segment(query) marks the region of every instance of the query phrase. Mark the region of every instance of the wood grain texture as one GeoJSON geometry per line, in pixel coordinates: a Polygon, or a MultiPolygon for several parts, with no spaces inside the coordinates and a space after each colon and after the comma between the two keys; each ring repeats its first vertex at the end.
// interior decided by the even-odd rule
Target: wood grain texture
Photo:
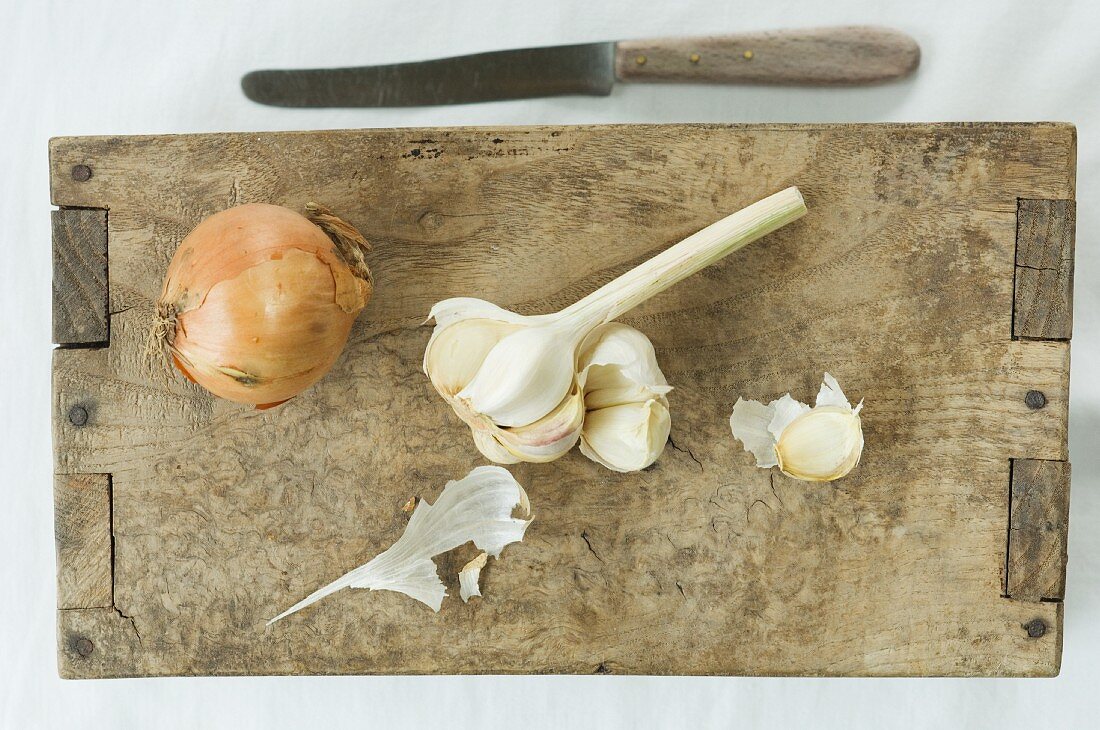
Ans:
{"type": "Polygon", "coordinates": [[[1062,600],[1064,596],[1069,514],[1070,465],[1064,461],[1020,459],[1013,461],[1011,492],[1009,547],[1006,593],[1014,599],[1031,601],[1048,600],[1062,600]]]}
{"type": "Polygon", "coordinates": [[[56,472],[113,474],[115,609],[61,613],[60,648],[71,676],[336,673],[565,673],[881,675],[1051,675],[1059,670],[1061,606],[1003,599],[1011,458],[1066,460],[1069,342],[1011,339],[1017,199],[1072,199],[1074,128],[1057,124],[975,125],[721,125],[412,129],[53,140],[51,152],[54,203],[110,207],[112,344],[100,350],[58,350],[54,356],[56,472]],[[451,295],[479,296],[528,314],[559,308],[704,225],[790,184],[800,185],[809,215],[660,295],[624,318],[650,335],[672,391],[672,442],[653,468],[631,476],[611,473],[575,452],[553,463],[511,469],[530,496],[536,518],[525,538],[484,569],[481,600],[458,601],[456,572],[474,553],[467,545],[438,561],[451,594],[438,615],[396,593],[344,591],[264,631],[267,618],[391,544],[403,530],[410,495],[435,500],[445,482],[482,463],[465,428],[436,395],[419,367],[430,329],[420,325],[432,303],[451,295]],[[372,241],[376,292],[331,374],[277,410],[253,411],[213,399],[184,380],[148,381],[138,356],[165,268],[180,239],[205,216],[232,204],[261,200],[298,208],[310,199],[327,203],[372,241]],[[729,434],[728,417],[736,398],[812,397],[826,368],[865,406],[865,458],[850,477],[829,486],[802,483],[759,469],[729,434]],[[97,648],[89,662],[64,653],[81,631],[97,648]],[[67,171],[86,159],[95,161],[96,176],[77,186],[67,171]],[[86,427],[64,426],[73,404],[90,406],[86,427]],[[1045,393],[1048,406],[1035,410],[1024,403],[1033,388],[1045,393]],[[1038,617],[1049,629],[1033,639],[1024,626],[1038,617]]]}
{"type": "Polygon", "coordinates": [[[769,84],[845,85],[881,82],[906,76],[918,67],[920,48],[910,36],[887,28],[852,26],[846,27],[793,30],[697,38],[666,38],[620,42],[616,44],[615,70],[618,80],[632,82],[760,83],[769,84]]]}
{"type": "Polygon", "coordinates": [[[108,339],[107,211],[92,209],[63,209],[51,211],[53,250],[53,341],[57,344],[73,346],[97,346],[105,344],[108,339]]]}
{"type": "Polygon", "coordinates": [[[55,481],[55,536],[58,570],[57,574],[58,608],[64,610],[112,606],[112,553],[110,519],[110,477],[106,474],[82,474],[78,475],[59,475],[55,481]]]}
{"type": "Polygon", "coordinates": [[[1072,303],[1075,226],[1075,200],[1037,200],[1021,199],[1018,204],[1014,336],[1026,338],[1053,339],[1070,339],[1072,332],[1072,303]]]}

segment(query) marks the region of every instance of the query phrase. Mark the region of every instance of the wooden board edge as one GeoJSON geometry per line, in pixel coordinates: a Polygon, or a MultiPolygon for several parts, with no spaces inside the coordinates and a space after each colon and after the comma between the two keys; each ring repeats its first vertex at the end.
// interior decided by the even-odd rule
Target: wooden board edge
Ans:
{"type": "Polygon", "coordinates": [[[49,138],[48,152],[50,175],[50,199],[52,204],[59,207],[93,207],[108,208],[107,204],[97,204],[91,205],[67,198],[72,186],[80,188],[94,188],[99,181],[96,174],[97,163],[84,150],[101,150],[103,146],[122,138],[103,136],[63,136],[49,138]]]}
{"type": "Polygon", "coordinates": [[[346,133],[395,131],[414,134],[426,132],[453,131],[480,133],[551,130],[564,128],[585,130],[598,129],[644,129],[649,128],[672,129],[723,129],[797,132],[831,130],[846,128],[877,128],[904,131],[934,129],[959,130],[1015,129],[1043,129],[1070,134],[1074,145],[1076,140],[1076,126],[1070,122],[1047,120],[1035,121],[854,122],[752,123],[748,122],[606,123],[506,125],[406,126],[384,127],[342,127],[315,129],[273,130],[259,132],[235,131],[132,135],[62,135],[49,138],[50,153],[78,143],[109,144],[123,139],[144,142],[199,137],[222,138],[235,135],[247,136],[266,135],[288,136],[313,135],[319,133],[346,133]]]}
{"type": "Polygon", "coordinates": [[[68,474],[56,476],[54,488],[56,561],[57,565],[57,606],[59,610],[113,607],[113,537],[111,513],[111,482],[109,474],[68,474]]]}
{"type": "Polygon", "coordinates": [[[60,208],[51,212],[52,246],[52,331],[54,344],[65,347],[103,347],[109,343],[108,279],[109,281],[107,210],[99,208],[60,208]]]}
{"type": "Polygon", "coordinates": [[[1034,602],[1060,602],[1064,600],[1069,518],[1070,466],[1068,461],[1028,459],[1013,459],[1011,463],[1009,522],[1006,552],[1005,595],[1015,600],[1034,602]]]}
{"type": "Polygon", "coordinates": [[[1056,200],[1018,199],[1017,204],[1017,228],[1012,335],[1016,339],[1037,339],[1070,340],[1072,335],[1073,285],[1076,207],[1073,199],[1056,200]]]}
{"type": "Polygon", "coordinates": [[[154,676],[158,674],[145,652],[136,622],[113,607],[80,609],[58,609],[57,614],[57,664],[59,676],[63,679],[93,679],[154,676]]]}

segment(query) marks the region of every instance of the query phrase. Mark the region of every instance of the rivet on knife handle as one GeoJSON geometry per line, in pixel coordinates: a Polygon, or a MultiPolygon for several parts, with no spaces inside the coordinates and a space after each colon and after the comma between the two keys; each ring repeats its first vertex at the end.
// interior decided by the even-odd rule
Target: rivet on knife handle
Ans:
{"type": "Polygon", "coordinates": [[[920,62],[919,45],[908,35],[886,28],[852,26],[843,27],[780,31],[698,38],[670,38],[618,42],[615,51],[615,76],[623,82],[679,82],[835,85],[874,83],[902,77],[912,72],[920,62]]]}

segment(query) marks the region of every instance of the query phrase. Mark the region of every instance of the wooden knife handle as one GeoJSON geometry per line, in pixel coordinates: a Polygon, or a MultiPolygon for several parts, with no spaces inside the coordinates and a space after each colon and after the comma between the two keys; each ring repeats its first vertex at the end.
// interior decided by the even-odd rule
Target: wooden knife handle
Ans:
{"type": "Polygon", "coordinates": [[[863,26],[850,26],[695,38],[671,38],[620,42],[616,44],[615,71],[618,80],[630,82],[668,82],[844,85],[874,83],[905,76],[918,66],[920,57],[919,45],[908,35],[892,29],[863,26]]]}

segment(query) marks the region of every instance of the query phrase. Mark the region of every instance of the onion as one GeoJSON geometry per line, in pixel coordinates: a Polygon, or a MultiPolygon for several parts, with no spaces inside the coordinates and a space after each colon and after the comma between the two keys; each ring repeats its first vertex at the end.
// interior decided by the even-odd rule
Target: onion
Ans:
{"type": "Polygon", "coordinates": [[[320,205],[306,205],[307,217],[284,207],[266,204],[247,204],[221,211],[204,220],[182,241],[171,262],[157,306],[157,320],[152,331],[149,352],[169,357],[183,375],[221,398],[265,408],[287,401],[320,379],[338,359],[358,313],[365,307],[373,291],[372,277],[362,255],[370,247],[357,230],[320,205]]]}

